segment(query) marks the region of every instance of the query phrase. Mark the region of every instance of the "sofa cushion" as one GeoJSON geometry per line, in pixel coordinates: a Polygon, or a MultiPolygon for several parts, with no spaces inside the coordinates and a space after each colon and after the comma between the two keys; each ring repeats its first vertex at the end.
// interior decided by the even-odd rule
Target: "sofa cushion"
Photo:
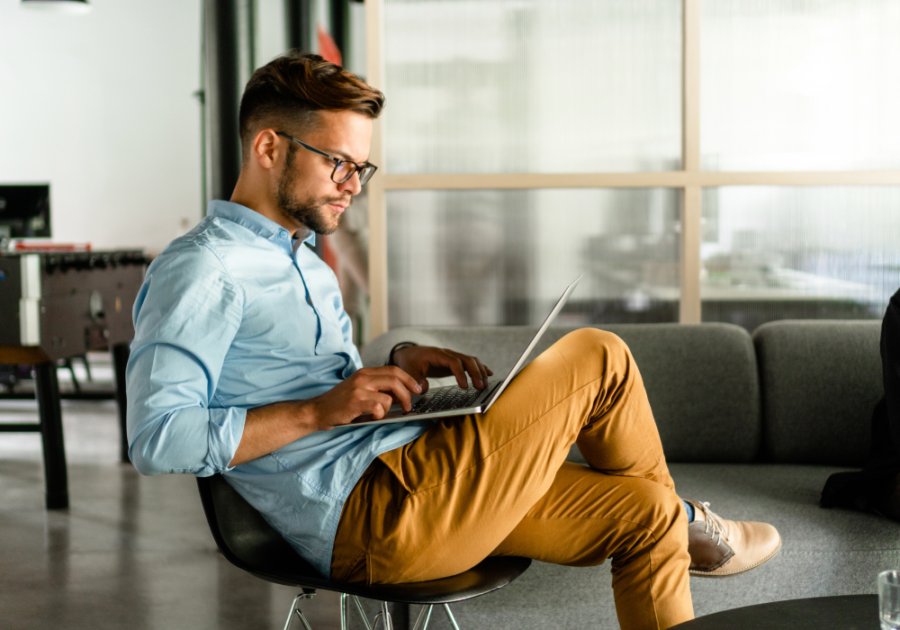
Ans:
{"type": "MultiPolygon", "coordinates": [[[[900,566],[900,524],[877,516],[845,510],[826,510],[818,507],[818,496],[828,475],[841,469],[831,467],[758,464],[672,464],[671,471],[681,497],[710,502],[711,510],[727,519],[770,521],[779,531],[783,540],[782,552],[767,564],[748,573],[724,579],[690,578],[695,614],[699,616],[737,607],[795,598],[872,593],[876,592],[876,577],[879,571],[900,566]]],[[[526,630],[550,627],[575,630],[617,627],[608,562],[601,567],[575,568],[537,562],[510,586],[488,596],[453,605],[453,610],[462,628],[490,628],[498,630],[526,630]]],[[[434,614],[435,630],[450,629],[442,615],[434,614]]],[[[419,611],[414,607],[412,620],[419,611]]]]}
{"type": "Polygon", "coordinates": [[[762,325],[754,335],[762,392],[764,435],[764,457],[770,461],[834,465],[858,466],[863,462],[870,448],[872,409],[883,395],[879,347],[880,321],[781,321],[762,325]]]}
{"type": "MultiPolygon", "coordinates": [[[[638,325],[610,325],[603,328],[620,336],[629,346],[641,371],[667,456],[668,461],[715,462],[748,462],[757,455],[761,437],[758,379],[751,337],[740,327],[724,324],[682,325],[677,324],[642,324],[638,325]]],[[[376,338],[362,351],[365,365],[383,365],[391,346],[401,341],[409,340],[424,344],[446,347],[477,356],[498,374],[510,369],[537,329],[530,327],[469,327],[465,328],[397,328],[376,338]]],[[[548,330],[533,354],[535,356],[574,328],[562,327],[548,330]]],[[[574,451],[571,459],[584,462],[580,455],[574,451]]]]}

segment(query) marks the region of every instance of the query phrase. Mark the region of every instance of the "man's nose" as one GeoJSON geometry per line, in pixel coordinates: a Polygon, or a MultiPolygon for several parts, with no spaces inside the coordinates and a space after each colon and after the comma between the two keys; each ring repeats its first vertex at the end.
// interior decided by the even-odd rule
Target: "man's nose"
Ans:
{"type": "Polygon", "coordinates": [[[339,185],[339,190],[348,192],[352,195],[357,195],[361,192],[362,186],[359,179],[359,172],[357,172],[345,182],[339,185]]]}

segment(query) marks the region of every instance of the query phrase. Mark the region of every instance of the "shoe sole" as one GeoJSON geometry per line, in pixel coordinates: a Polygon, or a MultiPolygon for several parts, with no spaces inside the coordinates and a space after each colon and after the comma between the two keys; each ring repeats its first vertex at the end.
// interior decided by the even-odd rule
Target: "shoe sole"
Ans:
{"type": "Polygon", "coordinates": [[[782,541],[779,535],[778,545],[768,556],[753,564],[738,570],[719,572],[705,572],[694,570],[689,570],[690,575],[699,577],[716,578],[724,578],[745,573],[764,564],[776,556],[780,552],[782,545],[782,541]]]}

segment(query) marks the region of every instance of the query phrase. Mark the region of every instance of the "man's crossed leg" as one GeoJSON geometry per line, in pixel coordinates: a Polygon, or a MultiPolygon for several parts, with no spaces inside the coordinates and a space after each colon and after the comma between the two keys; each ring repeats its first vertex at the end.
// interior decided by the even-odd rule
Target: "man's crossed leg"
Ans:
{"type": "MultiPolygon", "coordinates": [[[[565,336],[523,370],[488,413],[440,422],[417,440],[380,456],[359,482],[345,504],[334,547],[332,578],[339,580],[384,583],[428,580],[464,572],[489,555],[518,555],[571,566],[593,566],[612,558],[614,594],[621,628],[666,628],[693,617],[689,583],[688,525],[685,507],[675,492],[640,373],[626,345],[616,335],[587,328],[565,336]],[[589,467],[564,462],[571,444],[577,443],[589,467]]],[[[770,525],[726,523],[726,527],[760,525],[772,548],[763,551],[773,556],[780,541],[770,525]]]]}

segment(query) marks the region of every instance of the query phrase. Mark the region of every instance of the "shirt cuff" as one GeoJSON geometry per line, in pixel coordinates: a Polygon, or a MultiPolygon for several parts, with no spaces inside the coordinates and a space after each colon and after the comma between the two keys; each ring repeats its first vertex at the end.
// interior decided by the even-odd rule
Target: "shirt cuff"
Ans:
{"type": "Polygon", "coordinates": [[[230,471],[235,467],[229,465],[234,457],[241,440],[246,420],[247,409],[233,407],[224,409],[209,409],[209,422],[207,470],[212,470],[212,474],[230,471]]]}

